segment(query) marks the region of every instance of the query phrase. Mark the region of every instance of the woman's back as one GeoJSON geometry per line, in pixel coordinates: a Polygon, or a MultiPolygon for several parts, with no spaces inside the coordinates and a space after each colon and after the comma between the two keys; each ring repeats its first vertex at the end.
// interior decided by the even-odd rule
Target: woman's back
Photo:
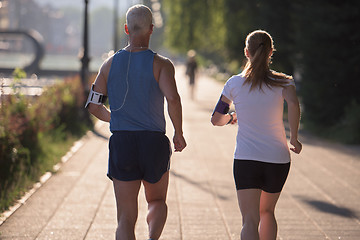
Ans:
{"type": "Polygon", "coordinates": [[[237,144],[235,152],[235,159],[241,159],[256,160],[265,162],[282,163],[286,163],[290,161],[290,156],[287,144],[283,121],[283,107],[284,99],[282,95],[282,87],[271,87],[264,86],[260,89],[254,89],[250,91],[251,84],[244,84],[245,80],[242,74],[231,77],[226,83],[222,94],[233,101],[237,115],[238,123],[238,127],[237,144]]]}

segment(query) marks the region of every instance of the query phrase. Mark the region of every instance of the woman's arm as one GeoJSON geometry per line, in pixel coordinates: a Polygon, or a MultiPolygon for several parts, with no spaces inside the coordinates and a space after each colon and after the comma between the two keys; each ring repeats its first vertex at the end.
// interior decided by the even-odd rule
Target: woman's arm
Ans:
{"type": "MultiPolygon", "coordinates": [[[[211,123],[215,126],[223,126],[227,124],[234,124],[237,122],[237,118],[236,113],[228,114],[223,114],[216,111],[214,111],[214,113],[211,118],[211,123]],[[231,119],[232,117],[232,121],[231,119]]],[[[221,97],[219,101],[222,101],[227,104],[230,105],[232,101],[227,98],[223,95],[221,95],[221,97]]]]}
{"type": "Polygon", "coordinates": [[[302,145],[298,139],[298,133],[300,118],[300,107],[298,98],[296,94],[296,90],[294,86],[288,86],[283,89],[283,96],[287,103],[288,107],[288,119],[290,127],[290,144],[294,147],[289,149],[296,153],[298,153],[297,154],[301,152],[302,148],[302,145]]]}

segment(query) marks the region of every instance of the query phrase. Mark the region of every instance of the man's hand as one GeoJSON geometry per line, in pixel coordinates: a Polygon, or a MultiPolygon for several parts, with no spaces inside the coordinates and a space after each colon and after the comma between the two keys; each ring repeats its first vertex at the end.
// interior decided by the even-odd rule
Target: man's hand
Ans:
{"type": "Polygon", "coordinates": [[[173,140],[175,152],[181,152],[187,145],[185,140],[183,136],[184,135],[176,134],[175,134],[173,138],[173,140]]]}

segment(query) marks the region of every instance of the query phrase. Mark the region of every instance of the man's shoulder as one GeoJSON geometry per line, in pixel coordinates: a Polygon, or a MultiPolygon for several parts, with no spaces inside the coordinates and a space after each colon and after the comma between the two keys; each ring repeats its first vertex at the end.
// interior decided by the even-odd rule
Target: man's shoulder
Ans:
{"type": "Polygon", "coordinates": [[[100,68],[100,71],[104,72],[105,70],[105,73],[108,73],[110,70],[114,56],[115,55],[112,55],[108,57],[102,64],[100,68]]]}
{"type": "Polygon", "coordinates": [[[166,64],[166,65],[170,64],[173,65],[172,61],[168,58],[157,53],[156,53],[154,57],[154,59],[157,63],[162,64],[166,64]]]}
{"type": "Polygon", "coordinates": [[[161,69],[167,69],[171,71],[172,70],[174,70],[174,66],[171,60],[170,59],[159,54],[155,54],[154,59],[154,66],[155,68],[160,70],[161,69]]]}

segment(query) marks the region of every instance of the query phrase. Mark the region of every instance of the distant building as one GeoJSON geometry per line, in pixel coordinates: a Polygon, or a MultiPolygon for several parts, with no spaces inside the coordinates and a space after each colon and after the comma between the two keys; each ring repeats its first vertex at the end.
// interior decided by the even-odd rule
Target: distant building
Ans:
{"type": "Polygon", "coordinates": [[[9,9],[8,4],[9,6],[9,1],[7,0],[0,0],[0,29],[5,29],[9,28],[9,9]]]}
{"type": "Polygon", "coordinates": [[[71,23],[71,20],[66,18],[63,11],[56,9],[49,5],[41,7],[33,0],[0,0],[0,29],[5,30],[24,30],[33,29],[39,32],[43,36],[46,46],[45,46],[47,54],[76,54],[80,46],[81,33],[79,28],[74,27],[71,23]]]}

